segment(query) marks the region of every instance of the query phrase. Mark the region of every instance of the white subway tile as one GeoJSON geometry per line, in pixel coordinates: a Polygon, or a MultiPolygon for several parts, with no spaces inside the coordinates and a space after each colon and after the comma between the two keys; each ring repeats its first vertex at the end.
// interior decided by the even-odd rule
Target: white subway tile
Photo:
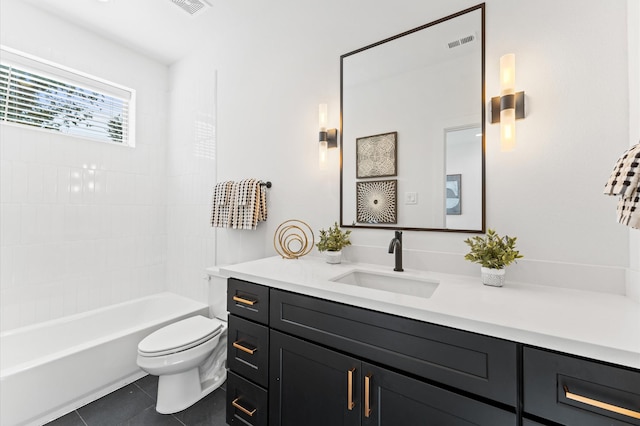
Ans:
{"type": "Polygon", "coordinates": [[[45,165],[42,167],[43,177],[43,202],[48,203],[56,203],[58,199],[57,189],[58,183],[58,174],[57,166],[53,165],[45,165]]]}
{"type": "Polygon", "coordinates": [[[39,242],[39,238],[41,237],[38,232],[38,205],[34,204],[21,204],[20,209],[20,244],[34,244],[39,242]]]}
{"type": "Polygon", "coordinates": [[[76,240],[82,237],[80,230],[81,225],[80,222],[80,206],[76,205],[68,204],[64,206],[64,239],[67,241],[71,241],[76,240]]]}
{"type": "Polygon", "coordinates": [[[10,161],[20,161],[20,149],[23,129],[16,126],[9,125],[2,123],[4,124],[0,124],[0,151],[3,160],[10,161]]]}
{"type": "Polygon", "coordinates": [[[94,176],[94,191],[95,197],[94,202],[97,204],[104,205],[107,201],[107,195],[106,191],[107,189],[106,178],[107,172],[103,170],[96,170],[94,176]]]}
{"type": "Polygon", "coordinates": [[[83,202],[83,197],[82,193],[83,185],[83,169],[79,167],[70,167],[70,181],[69,202],[73,204],[79,204],[83,202]]]}
{"type": "Polygon", "coordinates": [[[0,249],[0,291],[4,291],[14,286],[15,281],[14,279],[16,264],[14,257],[15,250],[15,246],[5,246],[0,249]]]}
{"type": "Polygon", "coordinates": [[[62,204],[66,204],[69,202],[70,196],[71,187],[70,168],[66,166],[58,166],[57,171],[57,202],[62,204]]]}
{"type": "Polygon", "coordinates": [[[0,245],[3,246],[15,245],[20,243],[21,217],[20,208],[20,204],[12,204],[4,203],[0,205],[0,245]]]}
{"type": "Polygon", "coordinates": [[[152,201],[152,179],[149,175],[136,174],[135,177],[135,201],[137,204],[150,205],[152,201]]]}
{"type": "Polygon", "coordinates": [[[51,233],[51,241],[58,243],[64,241],[65,233],[65,206],[60,204],[53,204],[50,211],[51,219],[49,224],[51,233]]]}
{"type": "Polygon", "coordinates": [[[95,203],[95,169],[90,169],[84,168],[82,174],[82,202],[86,204],[91,204],[95,203]]]}
{"type": "Polygon", "coordinates": [[[15,203],[22,203],[27,202],[28,196],[28,167],[26,163],[17,161],[12,163],[11,196],[11,201],[15,203]]]}
{"type": "Polygon", "coordinates": [[[28,191],[27,201],[30,203],[43,203],[44,185],[43,181],[44,179],[43,169],[41,164],[33,163],[28,163],[28,179],[27,183],[28,187],[27,191],[28,191]]]}
{"type": "Polygon", "coordinates": [[[11,202],[12,187],[12,163],[4,158],[0,162],[0,203],[7,203],[11,202]]]}

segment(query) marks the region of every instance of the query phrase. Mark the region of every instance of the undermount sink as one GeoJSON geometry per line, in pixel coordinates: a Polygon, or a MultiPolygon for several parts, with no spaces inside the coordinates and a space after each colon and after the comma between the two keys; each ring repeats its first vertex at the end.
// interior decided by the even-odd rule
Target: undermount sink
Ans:
{"type": "Polygon", "coordinates": [[[374,289],[424,298],[430,298],[440,284],[436,281],[430,280],[418,277],[402,275],[402,273],[391,273],[377,272],[358,270],[353,270],[330,279],[330,281],[372,289],[374,289]]]}

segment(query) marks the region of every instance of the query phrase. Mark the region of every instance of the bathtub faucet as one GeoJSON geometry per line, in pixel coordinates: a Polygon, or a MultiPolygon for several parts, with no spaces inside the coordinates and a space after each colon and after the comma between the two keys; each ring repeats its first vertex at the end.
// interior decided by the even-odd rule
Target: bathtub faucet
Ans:
{"type": "Polygon", "coordinates": [[[402,231],[395,231],[395,237],[391,240],[388,251],[390,254],[395,252],[395,264],[394,271],[401,272],[403,271],[402,262],[402,231]]]}

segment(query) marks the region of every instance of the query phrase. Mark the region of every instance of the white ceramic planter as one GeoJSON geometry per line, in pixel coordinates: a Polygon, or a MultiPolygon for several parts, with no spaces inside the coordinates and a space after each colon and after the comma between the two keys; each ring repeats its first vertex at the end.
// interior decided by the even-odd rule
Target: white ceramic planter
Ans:
{"type": "Polygon", "coordinates": [[[342,255],[342,251],[325,251],[325,258],[327,263],[332,264],[337,264],[341,263],[342,255]]]}
{"type": "Polygon", "coordinates": [[[495,269],[491,268],[481,267],[481,271],[482,283],[489,286],[501,287],[504,285],[505,275],[506,269],[495,269]]]}

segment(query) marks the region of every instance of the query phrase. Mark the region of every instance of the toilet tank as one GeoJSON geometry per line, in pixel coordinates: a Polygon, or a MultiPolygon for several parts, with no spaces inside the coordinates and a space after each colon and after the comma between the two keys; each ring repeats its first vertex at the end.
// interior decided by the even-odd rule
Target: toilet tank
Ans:
{"type": "Polygon", "coordinates": [[[210,317],[219,319],[227,322],[226,294],[227,292],[227,276],[220,272],[219,267],[216,266],[207,268],[206,271],[208,275],[209,294],[208,299],[210,317]]]}

